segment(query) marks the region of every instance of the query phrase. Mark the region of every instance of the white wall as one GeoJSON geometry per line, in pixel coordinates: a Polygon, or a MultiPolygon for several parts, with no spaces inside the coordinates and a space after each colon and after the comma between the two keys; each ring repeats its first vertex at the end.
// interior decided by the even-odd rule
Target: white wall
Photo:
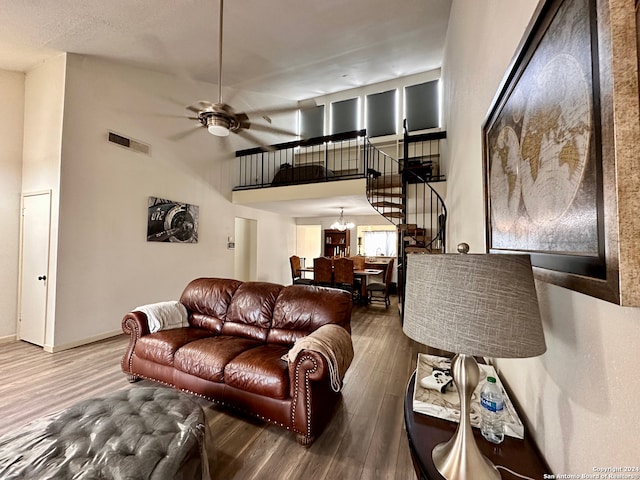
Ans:
{"type": "MultiPolygon", "coordinates": [[[[24,160],[22,186],[24,191],[52,189],[54,202],[52,259],[49,284],[50,308],[46,344],[47,350],[58,350],[118,333],[123,314],[140,304],[177,298],[190,280],[199,276],[233,277],[233,251],[226,248],[227,237],[233,235],[235,216],[258,221],[258,279],[280,283],[289,282],[288,257],[295,251],[295,223],[293,219],[249,208],[232,205],[229,200],[237,177],[234,150],[249,146],[243,142],[222,142],[201,129],[178,141],[171,136],[194,126],[186,117],[184,106],[202,98],[209,98],[216,88],[208,84],[188,84],[174,77],[69,53],[48,61],[26,75],[24,160]],[[198,205],[200,209],[199,241],[196,245],[146,242],[147,199],[150,195],[198,205]],[[146,156],[106,142],[108,129],[151,145],[151,156],[146,156]]],[[[237,95],[237,102],[270,104],[281,103],[278,98],[237,95]]],[[[15,226],[11,234],[19,235],[15,226]]]]}
{"type": "MultiPolygon", "coordinates": [[[[637,367],[640,355],[636,340],[640,337],[640,309],[619,307],[578,293],[537,281],[548,349],[544,355],[535,359],[499,360],[498,366],[524,410],[524,415],[530,423],[532,435],[555,474],[590,474],[594,467],[613,467],[636,466],[640,457],[640,446],[636,440],[639,411],[640,384],[637,380],[637,367]]],[[[445,156],[448,181],[447,204],[449,211],[449,251],[459,242],[467,241],[475,252],[484,252],[484,217],[483,204],[481,126],[495,93],[537,4],[537,0],[478,0],[474,1],[454,0],[448,33],[443,70],[445,125],[448,134],[445,156]]]]}
{"type": "Polygon", "coordinates": [[[24,134],[22,169],[22,194],[47,190],[51,191],[51,215],[49,268],[47,274],[47,306],[46,313],[45,346],[51,346],[54,342],[56,298],[58,227],[60,195],[60,177],[64,100],[64,90],[66,70],[66,54],[61,54],[42,63],[27,73],[25,83],[24,134]]]}
{"type": "Polygon", "coordinates": [[[16,332],[18,293],[18,254],[19,250],[20,200],[22,168],[22,152],[24,105],[24,90],[25,74],[0,70],[0,141],[0,231],[3,237],[0,243],[0,310],[0,343],[14,339],[16,332]]]}

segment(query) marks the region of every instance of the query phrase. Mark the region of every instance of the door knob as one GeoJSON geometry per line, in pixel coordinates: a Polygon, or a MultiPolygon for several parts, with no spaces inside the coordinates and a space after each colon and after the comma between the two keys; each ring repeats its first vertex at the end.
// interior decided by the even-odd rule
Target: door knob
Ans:
{"type": "Polygon", "coordinates": [[[39,276],[38,279],[39,280],[44,280],[42,281],[46,280],[46,275],[41,275],[43,276],[39,276]]]}

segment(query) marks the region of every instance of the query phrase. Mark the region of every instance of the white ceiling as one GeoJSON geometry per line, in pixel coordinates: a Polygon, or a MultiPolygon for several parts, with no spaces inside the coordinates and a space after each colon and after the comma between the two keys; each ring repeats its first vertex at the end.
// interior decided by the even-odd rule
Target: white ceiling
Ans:
{"type": "MultiPolygon", "coordinates": [[[[438,68],[441,64],[451,0],[227,0],[224,5],[223,86],[270,94],[294,100],[306,99],[438,68]]],[[[0,69],[25,71],[50,56],[62,51],[97,56],[217,84],[218,26],[219,3],[215,0],[54,0],[30,1],[0,0],[0,69]]]]}
{"type": "MultiPolygon", "coordinates": [[[[223,86],[273,95],[293,100],[306,99],[432,70],[441,66],[451,0],[227,0],[224,5],[223,86]]],[[[176,74],[185,78],[218,84],[218,31],[219,3],[215,0],[54,0],[29,1],[0,0],[0,70],[27,71],[49,57],[64,52],[92,55],[145,68],[176,74]]],[[[295,216],[337,215],[336,202],[316,202],[315,207],[301,203],[291,212],[291,203],[272,206],[271,210],[295,216]]],[[[341,198],[346,215],[373,213],[365,198],[341,198]]]]}

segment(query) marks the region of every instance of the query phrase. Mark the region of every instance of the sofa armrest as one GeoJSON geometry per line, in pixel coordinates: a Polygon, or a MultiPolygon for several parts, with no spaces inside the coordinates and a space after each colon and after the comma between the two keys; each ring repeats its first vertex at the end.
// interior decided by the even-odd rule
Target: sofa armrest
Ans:
{"type": "Polygon", "coordinates": [[[290,385],[292,400],[291,418],[293,429],[298,435],[298,442],[305,446],[310,445],[315,437],[314,432],[316,427],[312,419],[317,415],[316,410],[324,408],[322,399],[327,393],[331,392],[328,363],[320,352],[308,350],[301,350],[294,362],[289,362],[290,385]]]}
{"type": "Polygon", "coordinates": [[[134,311],[126,314],[122,321],[122,329],[124,333],[130,335],[130,339],[128,347],[121,361],[121,365],[122,371],[132,376],[131,361],[137,340],[141,337],[150,333],[146,314],[138,311],[134,311]]]}
{"type": "Polygon", "coordinates": [[[329,377],[329,369],[327,361],[321,353],[310,350],[301,350],[294,362],[289,362],[290,394],[293,397],[302,392],[308,381],[318,381],[329,377]]]}
{"type": "Polygon", "coordinates": [[[149,330],[147,317],[145,313],[138,311],[134,311],[126,314],[122,321],[122,329],[124,333],[131,335],[136,337],[136,339],[142,336],[149,334],[149,330]]]}

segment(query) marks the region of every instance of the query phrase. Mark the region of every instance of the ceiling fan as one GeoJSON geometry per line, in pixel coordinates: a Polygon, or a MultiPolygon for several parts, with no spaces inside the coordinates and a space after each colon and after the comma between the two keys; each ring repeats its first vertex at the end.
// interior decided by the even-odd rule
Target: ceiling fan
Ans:
{"type": "Polygon", "coordinates": [[[223,16],[223,0],[220,0],[218,56],[218,99],[217,103],[201,100],[185,108],[197,116],[187,117],[192,120],[198,120],[201,126],[205,128],[213,135],[226,138],[231,132],[237,134],[254,143],[263,144],[260,140],[246,130],[261,131],[296,136],[295,132],[266,125],[252,122],[249,117],[257,113],[268,122],[272,123],[268,115],[291,112],[299,109],[300,105],[282,107],[254,111],[236,112],[233,107],[223,101],[222,96],[222,70],[223,16]]]}

